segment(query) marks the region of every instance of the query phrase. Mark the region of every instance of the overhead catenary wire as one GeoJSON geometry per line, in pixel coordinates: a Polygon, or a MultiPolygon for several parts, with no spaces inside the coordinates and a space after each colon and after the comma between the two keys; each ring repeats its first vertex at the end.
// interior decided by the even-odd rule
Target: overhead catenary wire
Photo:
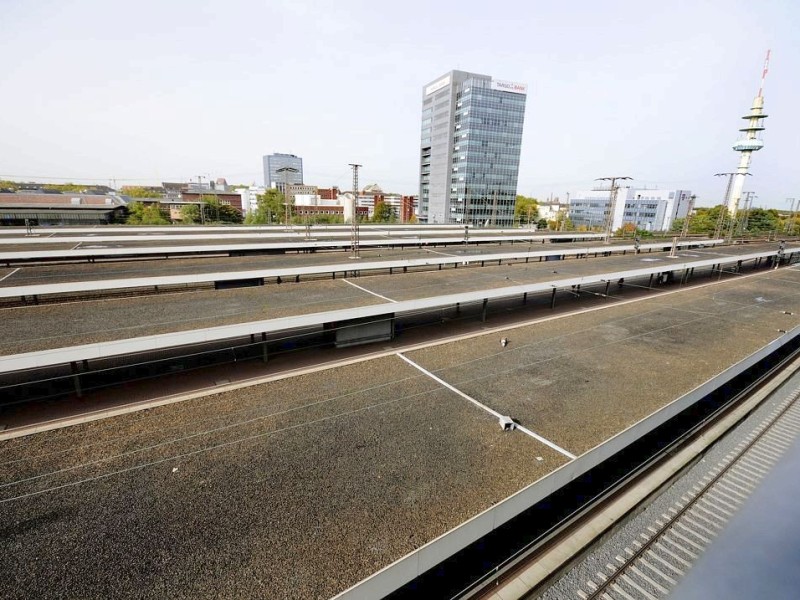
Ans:
{"type": "MultiPolygon", "coordinates": [[[[347,415],[365,411],[376,407],[435,392],[435,389],[416,393],[392,400],[298,424],[279,429],[208,446],[197,450],[168,457],[103,474],[0,500],[0,504],[101,479],[182,458],[262,437],[347,415]]],[[[555,356],[540,360],[532,361],[511,369],[507,369],[477,377],[455,381],[456,386],[506,374],[535,365],[562,359],[566,356],[613,345],[626,341],[688,325],[695,322],[708,320],[708,314],[699,318],[606,342],[587,348],[565,352],[555,356]]],[[[124,453],[13,482],[2,484],[0,488],[7,487],[110,461],[196,438],[200,436],[227,430],[250,422],[244,421],[170,440],[124,453]]],[[[300,409],[293,408],[270,415],[266,415],[252,420],[260,420],[300,409]]],[[[741,305],[731,310],[719,314],[723,315],[741,310],[741,305]]],[[[548,340],[568,337],[575,334],[566,334],[548,340]]],[[[465,361],[453,367],[463,366],[472,361],[465,361]]],[[[368,388],[354,393],[367,393],[368,388]]],[[[621,318],[619,322],[637,317],[621,318]]],[[[757,302],[745,306],[758,306],[757,302]]],[[[799,296],[800,292],[790,295],[799,296]]],[[[489,357],[483,357],[479,360],[484,360],[489,357]]]]}
{"type": "Polygon", "coordinates": [[[279,429],[261,433],[205,447],[200,449],[163,458],[103,474],[54,486],[44,489],[26,493],[11,497],[0,499],[0,504],[6,503],[34,496],[104,479],[129,472],[138,470],[175,460],[179,460],[207,452],[259,439],[310,425],[329,421],[344,416],[355,414],[378,407],[382,407],[415,397],[433,393],[430,391],[416,393],[405,397],[396,398],[364,407],[335,414],[310,421],[289,426],[279,429]]]}
{"type": "MultiPolygon", "coordinates": [[[[197,432],[181,437],[172,438],[158,443],[115,455],[94,460],[34,476],[14,481],[0,483],[0,489],[58,474],[130,456],[169,445],[182,442],[206,435],[218,433],[267,419],[281,416],[302,410],[341,400],[359,395],[373,393],[377,390],[399,384],[412,379],[419,379],[418,375],[414,375],[337,396],[321,399],[317,401],[260,416],[197,432]]],[[[103,442],[107,443],[113,441],[127,440],[138,436],[125,436],[103,442]]],[[[78,449],[83,449],[93,445],[84,445],[78,449]]],[[[420,393],[427,393],[435,390],[433,389],[420,393]]],[[[41,454],[33,458],[42,458],[41,454]]],[[[0,463],[1,466],[10,463],[0,463]]]]}
{"type": "MultiPolygon", "coordinates": [[[[642,335],[649,335],[655,332],[662,331],[675,327],[683,326],[698,320],[692,320],[671,326],[627,337],[624,340],[633,339],[642,335]]],[[[603,346],[611,345],[614,343],[618,343],[623,340],[614,340],[614,341],[606,344],[602,344],[566,353],[563,353],[558,357],[547,359],[550,360],[556,360],[566,355],[588,350],[603,346]]],[[[719,315],[725,315],[745,307],[760,306],[758,302],[753,303],[744,304],[729,311],[725,311],[719,315]]],[[[547,360],[543,361],[535,361],[528,363],[519,368],[526,367],[536,363],[547,362],[547,360]]],[[[187,437],[187,439],[201,435],[200,432],[187,437]]],[[[473,381],[483,379],[483,377],[466,380],[464,381],[473,381]]],[[[511,370],[501,371],[500,373],[510,372],[517,369],[509,369],[511,370]]],[[[454,366],[462,366],[467,363],[465,361],[454,366]]],[[[787,294],[786,297],[795,296],[799,294],[787,294]]],[[[627,317],[624,319],[620,320],[620,322],[630,318],[637,318],[635,317],[627,317]]],[[[166,442],[159,444],[155,447],[163,446],[166,442]]],[[[567,337],[566,335],[564,336],[559,336],[550,339],[556,339],[559,337],[567,337]]],[[[495,376],[499,373],[495,373],[486,376],[495,376]]],[[[361,393],[366,390],[360,390],[354,393],[361,393]]],[[[707,315],[703,315],[702,319],[707,319],[707,315]]],[[[58,489],[65,486],[61,486],[53,489],[58,489]]],[[[429,392],[421,392],[425,394],[429,392]]],[[[164,461],[156,461],[160,463],[164,461]]],[[[267,432],[268,434],[272,432],[267,432]]]]}

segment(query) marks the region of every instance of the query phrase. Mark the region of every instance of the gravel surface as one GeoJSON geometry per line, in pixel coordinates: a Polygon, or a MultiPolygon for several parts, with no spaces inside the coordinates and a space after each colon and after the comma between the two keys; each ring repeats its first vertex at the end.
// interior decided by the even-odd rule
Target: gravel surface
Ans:
{"type": "MultiPolygon", "coordinates": [[[[387,357],[0,443],[0,569],[12,582],[10,598],[195,597],[329,597],[564,464],[565,458],[521,433],[502,434],[493,418],[393,356],[387,357]]],[[[777,326],[788,329],[798,324],[800,272],[786,269],[595,312],[508,330],[506,349],[496,333],[409,353],[410,358],[480,400],[577,454],[588,449],[778,336],[777,326]]]]}
{"type": "Polygon", "coordinates": [[[14,583],[6,588],[8,598],[207,597],[242,598],[327,598],[546,474],[565,459],[521,433],[502,433],[493,418],[394,357],[374,361],[368,370],[361,365],[275,382],[149,411],[0,443],[0,571],[14,583]]]}
{"type": "MultiPolygon", "coordinates": [[[[206,246],[236,244],[270,244],[303,242],[306,238],[302,235],[279,237],[207,238],[203,236],[175,236],[170,240],[148,239],[148,235],[142,235],[140,240],[130,241],[98,236],[84,242],[57,242],[55,236],[52,243],[16,243],[12,240],[0,238],[0,252],[21,252],[37,250],[58,250],[75,248],[78,243],[78,248],[91,249],[168,247],[191,246],[206,246]]],[[[416,234],[399,232],[389,235],[367,230],[360,230],[360,241],[381,240],[390,241],[394,240],[419,241],[424,242],[426,238],[445,239],[447,244],[458,244],[463,241],[463,232],[433,232],[420,236],[416,234]]],[[[323,234],[313,234],[310,239],[314,241],[343,243],[347,247],[349,232],[339,236],[327,236],[323,234]]],[[[526,232],[513,231],[502,234],[494,232],[471,236],[471,242],[475,244],[485,237],[526,235],[526,232]]],[[[532,242],[513,241],[509,239],[506,243],[506,247],[518,246],[532,242]]],[[[535,241],[534,245],[541,245],[541,241],[535,241]]],[[[79,234],[73,237],[86,237],[79,234]]]]}
{"type": "MultiPolygon", "coordinates": [[[[6,355],[83,344],[317,312],[379,303],[385,301],[339,280],[309,281],[230,290],[209,290],[116,299],[21,307],[3,310],[4,334],[0,344],[0,355],[6,355]]],[[[501,287],[653,265],[639,256],[630,254],[597,259],[523,263],[498,267],[448,269],[404,274],[360,277],[355,280],[361,287],[395,300],[411,299],[458,292],[501,287]]]]}
{"type": "MultiPolygon", "coordinates": [[[[308,266],[320,264],[352,263],[347,250],[310,253],[296,253],[234,257],[175,257],[167,259],[141,260],[124,260],[109,262],[86,262],[54,265],[24,266],[14,276],[13,281],[0,281],[0,286],[45,284],[50,283],[132,277],[161,276],[184,274],[308,266]]],[[[456,256],[548,250],[555,247],[549,244],[482,244],[474,245],[424,249],[414,248],[399,249],[379,248],[361,248],[360,255],[364,261],[409,259],[450,255],[456,256]]],[[[559,243],[558,249],[585,247],[586,243],[559,243]]]]}
{"type": "Polygon", "coordinates": [[[613,307],[600,314],[589,313],[515,329],[507,333],[476,338],[469,344],[458,342],[421,350],[408,355],[416,362],[495,410],[519,419],[522,424],[576,455],[581,454],[686,393],[782,334],[777,329],[789,330],[800,322],[800,273],[789,269],[656,298],[645,302],[613,307]],[[501,336],[510,340],[505,348],[499,344],[501,336]]]}
{"type": "Polygon", "coordinates": [[[0,310],[3,317],[3,335],[0,341],[0,355],[25,352],[162,333],[195,329],[374,304],[385,301],[339,281],[317,281],[297,284],[274,285],[226,290],[212,290],[82,302],[21,307],[0,310]]]}
{"type": "MultiPolygon", "coordinates": [[[[13,281],[1,281],[0,285],[27,285],[96,280],[191,274],[279,268],[320,264],[352,263],[348,252],[321,252],[313,254],[295,253],[275,255],[256,255],[236,257],[221,256],[217,257],[180,257],[151,260],[134,260],[91,263],[87,262],[53,265],[41,265],[23,266],[14,276],[13,281]]],[[[361,254],[364,260],[382,260],[425,257],[430,255],[428,251],[418,249],[400,250],[377,249],[373,250],[362,250],[361,254]]],[[[9,272],[14,269],[2,269],[9,272]]]]}

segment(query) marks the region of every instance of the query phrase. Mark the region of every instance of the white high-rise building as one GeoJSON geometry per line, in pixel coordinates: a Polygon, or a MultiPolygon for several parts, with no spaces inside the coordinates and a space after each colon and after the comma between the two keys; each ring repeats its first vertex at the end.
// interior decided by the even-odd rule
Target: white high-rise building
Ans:
{"type": "Polygon", "coordinates": [[[489,76],[453,70],[423,87],[422,97],[419,213],[421,222],[509,226],[513,223],[527,87],[523,84],[498,80],[489,76]]]}
{"type": "MultiPolygon", "coordinates": [[[[649,231],[668,231],[676,219],[685,217],[688,212],[692,194],[690,190],[670,189],[665,190],[627,187],[618,187],[612,222],[612,232],[627,224],[633,224],[638,229],[649,231]]],[[[569,218],[575,226],[602,227],[606,224],[610,208],[610,190],[593,190],[591,191],[579,191],[571,195],[569,203],[569,218]]]]}

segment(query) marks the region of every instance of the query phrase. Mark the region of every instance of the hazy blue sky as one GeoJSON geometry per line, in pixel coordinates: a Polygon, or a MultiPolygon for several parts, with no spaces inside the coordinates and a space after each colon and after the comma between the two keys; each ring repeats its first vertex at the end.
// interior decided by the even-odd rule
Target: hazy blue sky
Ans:
{"type": "Polygon", "coordinates": [[[238,0],[0,0],[1,22],[0,177],[40,177],[142,184],[206,175],[227,177],[230,182],[262,182],[261,155],[277,151],[303,156],[306,183],[350,187],[349,161],[363,163],[360,183],[377,182],[388,190],[417,193],[421,86],[454,67],[529,85],[518,192],[540,197],[588,188],[597,176],[630,175],[640,184],[690,188],[699,195],[699,205],[719,202],[725,186],[713,173],[734,170],[739,156],[730,149],[757,89],[766,48],[773,50],[766,90],[765,148],[754,156],[748,188],[758,193],[757,205],[785,206],[785,197],[800,197],[800,40],[800,4],[797,0],[583,1],[486,1],[238,0]]]}

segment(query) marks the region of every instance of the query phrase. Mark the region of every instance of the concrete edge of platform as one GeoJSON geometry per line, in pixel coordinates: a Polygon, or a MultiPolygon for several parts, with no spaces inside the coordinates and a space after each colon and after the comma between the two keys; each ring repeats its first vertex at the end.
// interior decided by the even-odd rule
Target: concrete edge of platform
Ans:
{"type": "Polygon", "coordinates": [[[349,600],[384,597],[421,575],[502,525],[615,454],[732,379],[793,340],[800,335],[800,325],[782,335],[687,393],[612,437],[473,517],[387,566],[335,596],[335,600],[349,600]]]}
{"type": "Polygon", "coordinates": [[[535,563],[499,586],[489,598],[493,600],[519,600],[575,559],[597,539],[604,535],[618,522],[659,489],[726,433],[792,376],[800,367],[799,357],[777,377],[694,441],[641,480],[635,487],[612,501],[604,510],[590,518],[571,534],[567,541],[557,545],[538,557],[535,563]]]}
{"type": "MultiPolygon", "coordinates": [[[[55,348],[49,348],[9,355],[0,356],[0,373],[29,372],[40,369],[81,362],[88,367],[89,361],[164,350],[170,350],[254,336],[280,333],[354,319],[398,317],[483,302],[484,320],[488,304],[539,293],[552,293],[551,308],[559,290],[605,283],[607,289],[614,280],[620,285],[633,278],[654,277],[682,271],[681,284],[692,269],[711,267],[712,273],[718,268],[721,277],[723,265],[735,263],[740,266],[744,261],[760,261],[783,256],[783,250],[779,249],[726,257],[676,263],[586,275],[568,278],[461,292],[375,304],[368,304],[319,312],[290,315],[281,317],[160,333],[129,338],[115,339],[55,348]]],[[[800,252],[799,248],[786,250],[785,259],[788,266],[800,252]]]]}

